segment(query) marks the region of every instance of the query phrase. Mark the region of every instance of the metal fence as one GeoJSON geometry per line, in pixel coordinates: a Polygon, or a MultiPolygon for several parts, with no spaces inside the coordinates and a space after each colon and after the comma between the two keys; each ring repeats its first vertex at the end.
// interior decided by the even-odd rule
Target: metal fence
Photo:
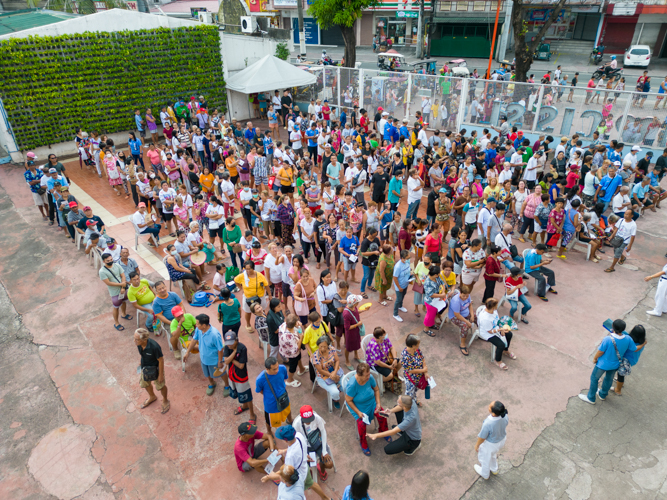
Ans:
{"type": "MultiPolygon", "coordinates": [[[[587,75],[581,75],[576,88],[570,85],[573,75],[569,76],[565,86],[507,82],[477,79],[325,66],[301,66],[318,76],[315,84],[298,89],[296,102],[305,110],[311,99],[327,99],[331,107],[352,109],[353,103],[369,111],[371,118],[380,106],[400,121],[407,117],[410,125],[414,124],[416,111],[422,112],[428,129],[454,130],[498,127],[500,116],[507,116],[509,123],[528,133],[558,137],[579,134],[584,142],[592,139],[595,131],[599,132],[600,140],[607,141],[615,139],[626,144],[637,144],[658,149],[665,148],[667,140],[667,101],[662,94],[615,90],[617,82],[607,89],[607,80],[595,88],[587,88],[588,80],[587,75]]],[[[624,88],[634,88],[636,80],[629,77],[624,88]]],[[[653,87],[657,89],[659,85],[655,81],[653,87]]]]}

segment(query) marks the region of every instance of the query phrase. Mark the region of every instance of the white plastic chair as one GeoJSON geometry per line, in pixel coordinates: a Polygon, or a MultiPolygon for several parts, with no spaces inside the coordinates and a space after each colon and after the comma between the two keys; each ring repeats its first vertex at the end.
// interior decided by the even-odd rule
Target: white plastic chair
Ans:
{"type": "Polygon", "coordinates": [[[590,260],[590,256],[592,251],[592,247],[590,243],[591,242],[585,242],[581,241],[578,237],[574,237],[576,238],[573,238],[574,242],[572,246],[574,246],[578,244],[586,247],[587,249],[587,253],[586,260],[590,260]]]}
{"type": "MultiPolygon", "coordinates": [[[[347,384],[349,383],[351,379],[356,373],[354,370],[345,374],[341,380],[341,386],[344,391],[340,394],[346,393],[347,388],[347,384]]],[[[344,406],[352,416],[356,419],[356,418],[352,411],[347,404],[347,402],[343,402],[341,409],[341,417],[342,415],[342,407],[344,406]]],[[[378,429],[377,417],[372,420],[375,422],[376,430],[378,429]]],[[[358,441],[359,439],[358,432],[354,432],[358,441]]]]}
{"type": "MultiPolygon", "coordinates": [[[[135,226],[134,225],[135,231],[135,251],[138,250],[139,236],[143,234],[139,232],[137,227],[135,226]]],[[[147,234],[149,235],[149,239],[152,240],[156,248],[158,247],[158,243],[154,235],[152,234],[147,234]]]]}
{"type": "MultiPolygon", "coordinates": [[[[371,373],[375,379],[380,391],[380,394],[383,395],[385,391],[384,388],[383,376],[373,367],[370,367],[371,373]]],[[[366,351],[369,343],[372,338],[374,338],[373,335],[367,335],[362,338],[361,348],[363,355],[363,359],[366,360],[366,351]]]]}
{"type": "MultiPolygon", "coordinates": [[[[498,309],[506,302],[510,303],[509,302],[509,300],[507,296],[506,279],[504,277],[503,281],[503,285],[504,293],[498,303],[498,309]]],[[[518,317],[517,322],[521,321],[522,316],[521,312],[521,308],[517,308],[518,317]]]]}
{"type": "Polygon", "coordinates": [[[75,241],[77,248],[77,249],[81,250],[84,235],[75,229],[75,241]]]}
{"type": "MultiPolygon", "coordinates": [[[[535,250],[531,248],[528,248],[523,250],[522,255],[524,259],[524,271],[528,274],[529,274],[527,269],[525,267],[525,262],[526,256],[531,252],[535,250]]],[[[537,279],[532,276],[531,277],[534,281],[535,285],[534,288],[534,292],[537,296],[538,294],[538,286],[539,284],[537,279]]],[[[547,282],[545,292],[547,292],[550,288],[550,284],[549,286],[547,282]]],[[[525,294],[527,290],[525,286],[523,290],[521,291],[525,294]]]]}
{"type": "MultiPolygon", "coordinates": [[[[333,400],[329,392],[325,391],[327,395],[327,401],[329,413],[333,413],[333,400]]],[[[339,402],[341,405],[339,416],[339,418],[342,417],[343,408],[344,400],[344,391],[340,389],[340,398],[339,402]]],[[[318,388],[317,381],[317,377],[313,382],[311,393],[312,395],[317,386],[318,388]]],[[[342,380],[344,380],[344,376],[341,380],[341,389],[342,387],[342,380]]],[[[354,371],[349,373],[355,373],[354,371]]]]}
{"type": "MultiPolygon", "coordinates": [[[[473,332],[470,341],[468,345],[469,350],[471,345],[475,339],[479,337],[479,328],[478,323],[479,313],[483,311],[485,307],[484,305],[481,305],[476,311],[475,315],[476,319],[475,323],[474,323],[476,327],[473,332]]],[[[492,360],[495,361],[496,350],[496,346],[492,343],[492,360]]]]}
{"type": "Polygon", "coordinates": [[[102,258],[102,254],[98,247],[93,247],[89,253],[88,256],[89,261],[97,272],[103,265],[102,258]]]}

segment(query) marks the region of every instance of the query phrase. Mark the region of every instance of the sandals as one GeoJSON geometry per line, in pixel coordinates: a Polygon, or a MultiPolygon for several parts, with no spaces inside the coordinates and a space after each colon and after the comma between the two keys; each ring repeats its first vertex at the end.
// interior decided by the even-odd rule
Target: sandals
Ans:
{"type": "Polygon", "coordinates": [[[415,313],[414,313],[417,318],[420,318],[421,316],[422,315],[418,312],[417,312],[415,313]]]}
{"type": "Polygon", "coordinates": [[[428,331],[424,331],[422,332],[430,337],[435,337],[435,333],[430,330],[426,330],[428,331]]]}
{"type": "Polygon", "coordinates": [[[299,381],[295,380],[292,382],[285,382],[285,385],[292,387],[297,388],[301,386],[301,384],[299,381]]]}
{"type": "Polygon", "coordinates": [[[469,352],[467,347],[465,347],[459,346],[460,352],[461,350],[462,355],[467,356],[469,356],[469,352]]]}
{"type": "Polygon", "coordinates": [[[243,413],[244,412],[249,410],[248,408],[244,408],[241,406],[240,406],[234,411],[234,415],[239,415],[243,413]]]}
{"type": "Polygon", "coordinates": [[[383,306],[387,306],[387,301],[383,301],[379,302],[379,304],[383,306]]]}
{"type": "Polygon", "coordinates": [[[363,448],[362,446],[362,452],[367,456],[371,456],[371,452],[369,448],[363,448]]]}
{"type": "Polygon", "coordinates": [[[170,402],[168,401],[165,406],[164,404],[162,407],[161,413],[164,414],[168,412],[170,408],[170,402]]]}
{"type": "Polygon", "coordinates": [[[365,293],[361,293],[362,298],[364,299],[368,299],[368,295],[365,293]]]}
{"type": "Polygon", "coordinates": [[[618,264],[623,265],[626,260],[626,256],[622,256],[619,260],[618,264]]]}
{"type": "Polygon", "coordinates": [[[389,296],[387,296],[386,299],[388,301],[393,301],[393,298],[389,296]]]}
{"type": "Polygon", "coordinates": [[[498,363],[496,363],[499,368],[503,370],[507,370],[508,368],[506,364],[502,362],[498,363]]]}
{"type": "Polygon", "coordinates": [[[615,269],[611,268],[606,268],[604,272],[608,273],[615,272],[615,269]]]}
{"type": "Polygon", "coordinates": [[[510,359],[516,360],[517,358],[515,354],[511,352],[508,352],[507,355],[510,359]]]}
{"type": "Polygon", "coordinates": [[[141,405],[141,409],[143,409],[149,406],[156,401],[157,401],[157,398],[156,398],[152,400],[148,399],[141,405]]]}
{"type": "Polygon", "coordinates": [[[133,319],[133,316],[128,314],[124,315],[126,316],[121,316],[122,319],[131,320],[133,319]]]}
{"type": "Polygon", "coordinates": [[[124,326],[123,326],[119,324],[120,325],[114,325],[114,328],[119,331],[123,331],[125,329],[124,326]]]}

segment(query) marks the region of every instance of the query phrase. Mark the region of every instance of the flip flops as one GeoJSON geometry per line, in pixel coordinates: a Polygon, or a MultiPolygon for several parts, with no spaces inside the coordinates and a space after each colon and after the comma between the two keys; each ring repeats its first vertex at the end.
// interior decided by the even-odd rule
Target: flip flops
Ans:
{"type": "Polygon", "coordinates": [[[234,411],[234,415],[239,415],[243,413],[244,412],[249,410],[248,408],[244,408],[241,406],[240,406],[234,411]]]}
{"type": "Polygon", "coordinates": [[[124,326],[123,326],[119,324],[120,325],[114,325],[114,328],[119,331],[123,331],[125,329],[124,326]]]}
{"type": "Polygon", "coordinates": [[[128,320],[132,320],[134,316],[127,314],[126,315],[121,317],[123,319],[128,320]]]}
{"type": "Polygon", "coordinates": [[[167,402],[167,404],[162,406],[162,408],[161,413],[164,414],[168,412],[170,408],[170,402],[167,402]]]}
{"type": "Polygon", "coordinates": [[[149,406],[156,401],[157,401],[157,398],[156,398],[152,400],[148,399],[141,405],[141,409],[143,409],[149,406]]]}

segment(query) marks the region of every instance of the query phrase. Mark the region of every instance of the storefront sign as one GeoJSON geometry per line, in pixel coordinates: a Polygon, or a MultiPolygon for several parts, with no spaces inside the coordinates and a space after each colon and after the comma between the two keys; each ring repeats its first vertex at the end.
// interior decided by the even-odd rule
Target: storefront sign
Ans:
{"type": "Polygon", "coordinates": [[[134,11],[138,11],[139,10],[137,1],[125,1],[126,7],[127,5],[128,10],[134,11]]]}
{"type": "Polygon", "coordinates": [[[378,27],[383,28],[385,25],[386,24],[382,21],[379,21],[377,25],[378,27]]]}
{"type": "Polygon", "coordinates": [[[273,4],[277,7],[297,7],[297,0],[274,0],[273,4]]]}
{"type": "Polygon", "coordinates": [[[398,18],[416,18],[420,17],[418,12],[406,11],[397,11],[396,16],[398,18]]]}
{"type": "MultiPolygon", "coordinates": [[[[549,18],[553,11],[553,9],[536,9],[530,11],[529,16],[529,21],[534,22],[545,22],[549,18]]],[[[562,22],[563,18],[565,14],[564,8],[560,13],[558,17],[554,22],[558,23],[562,22]]]]}
{"type": "Polygon", "coordinates": [[[615,3],[613,6],[613,11],[612,16],[630,16],[635,15],[637,4],[635,3],[628,2],[624,3],[615,3]]]}
{"type": "MultiPolygon", "coordinates": [[[[319,44],[319,31],[317,23],[314,18],[304,18],[305,42],[307,45],[312,44],[316,45],[319,44]]],[[[294,35],[294,43],[299,43],[299,22],[298,18],[293,18],[292,20],[294,35]]]]}

